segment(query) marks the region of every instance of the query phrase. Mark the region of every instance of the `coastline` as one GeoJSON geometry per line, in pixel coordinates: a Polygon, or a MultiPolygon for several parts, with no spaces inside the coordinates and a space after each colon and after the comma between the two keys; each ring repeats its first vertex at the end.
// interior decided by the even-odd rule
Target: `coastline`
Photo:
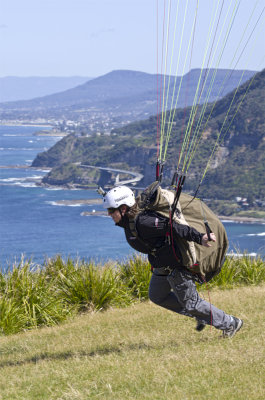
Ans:
{"type": "MultiPolygon", "coordinates": [[[[228,222],[243,223],[249,223],[251,224],[256,223],[261,224],[265,224],[265,219],[259,218],[248,217],[240,216],[227,216],[219,215],[218,218],[222,221],[228,222]]],[[[101,205],[102,203],[102,199],[100,198],[93,198],[95,199],[91,199],[69,200],[58,200],[54,203],[59,206],[60,205],[68,206],[87,205],[101,205]]],[[[98,216],[107,215],[106,211],[98,210],[94,210],[90,211],[86,211],[82,212],[81,216],[87,216],[91,215],[98,216]]]]}
{"type": "MultiPolygon", "coordinates": [[[[232,216],[218,215],[218,217],[222,222],[247,223],[251,224],[255,223],[260,224],[265,224],[265,218],[259,218],[244,216],[232,216]]],[[[40,179],[35,181],[35,185],[47,188],[54,188],[54,187],[62,189],[71,190],[79,189],[84,190],[96,190],[99,186],[94,186],[86,187],[82,185],[64,184],[66,185],[51,185],[43,183],[40,179]]],[[[82,204],[83,205],[100,205],[102,202],[101,198],[97,198],[93,199],[89,199],[69,200],[57,200],[56,205],[74,206],[82,204]]],[[[40,170],[48,172],[53,168],[49,167],[34,167],[30,165],[0,165],[0,169],[23,169],[40,170]]],[[[83,212],[82,215],[86,216],[90,215],[99,216],[103,215],[102,211],[94,210],[90,212],[83,212]]],[[[106,212],[103,213],[106,215],[106,212]]]]}
{"type": "Polygon", "coordinates": [[[261,218],[248,217],[242,216],[227,216],[219,215],[218,218],[222,221],[234,222],[243,223],[258,223],[265,224],[265,219],[261,218]]]}
{"type": "Polygon", "coordinates": [[[54,127],[54,125],[50,124],[39,124],[35,123],[29,124],[31,123],[11,122],[4,122],[0,121],[0,126],[8,126],[35,127],[40,129],[33,133],[33,136],[40,136],[49,137],[47,136],[54,137],[64,137],[68,135],[69,133],[62,132],[58,131],[53,131],[54,127]],[[45,128],[47,128],[50,130],[45,131],[45,128]]]}
{"type": "Polygon", "coordinates": [[[51,137],[62,137],[68,136],[69,133],[66,133],[58,131],[51,131],[53,130],[46,131],[40,130],[42,131],[37,131],[33,133],[33,136],[51,137]]]}
{"type": "Polygon", "coordinates": [[[32,127],[47,128],[51,128],[54,126],[51,124],[47,124],[49,123],[44,124],[30,123],[24,123],[16,121],[17,122],[6,122],[0,121],[0,125],[3,126],[23,126],[32,127]]]}

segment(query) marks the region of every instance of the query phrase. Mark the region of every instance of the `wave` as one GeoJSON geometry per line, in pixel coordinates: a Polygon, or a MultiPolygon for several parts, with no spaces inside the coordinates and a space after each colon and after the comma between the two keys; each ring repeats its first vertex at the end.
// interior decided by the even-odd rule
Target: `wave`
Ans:
{"type": "Polygon", "coordinates": [[[45,201],[45,203],[53,206],[65,206],[65,204],[59,204],[58,202],[54,201],[45,201]]]}
{"type": "Polygon", "coordinates": [[[47,201],[44,203],[56,206],[60,206],[73,207],[81,207],[85,205],[81,203],[79,203],[72,204],[61,202],[63,201],[47,201]]]}
{"type": "Polygon", "coordinates": [[[20,148],[8,147],[6,148],[1,148],[2,152],[3,150],[8,151],[6,150],[11,151],[18,151],[16,152],[23,151],[44,151],[46,149],[47,151],[47,148],[30,148],[24,147],[20,148]]]}
{"type": "Polygon", "coordinates": [[[222,219],[221,220],[222,223],[237,224],[243,224],[247,222],[243,221],[235,220],[230,220],[222,219]]]}
{"type": "Polygon", "coordinates": [[[81,213],[81,216],[87,217],[91,217],[106,218],[110,218],[110,216],[106,215],[100,215],[96,214],[94,215],[92,214],[88,215],[84,213],[81,213]]]}
{"type": "Polygon", "coordinates": [[[44,189],[49,191],[53,191],[64,190],[64,188],[62,187],[53,187],[55,188],[49,187],[45,187],[44,189]]]}
{"type": "Polygon", "coordinates": [[[19,178],[15,177],[9,178],[0,179],[0,185],[3,186],[18,186],[27,188],[28,187],[40,187],[36,184],[42,179],[42,176],[36,175],[29,177],[19,178]]]}
{"type": "Polygon", "coordinates": [[[8,137],[19,137],[24,135],[10,134],[4,134],[1,136],[8,137]]]}
{"type": "MultiPolygon", "coordinates": [[[[57,186],[55,187],[44,187],[44,189],[49,191],[64,190],[78,191],[82,191],[82,189],[77,188],[73,188],[69,189],[65,187],[61,186],[57,186]]],[[[43,171],[45,172],[45,171],[46,170],[40,170],[43,171]]],[[[49,170],[46,171],[47,172],[51,171],[49,170]]]]}
{"type": "Polygon", "coordinates": [[[259,233],[255,233],[242,235],[245,236],[252,237],[259,236],[260,237],[265,236],[265,232],[261,232],[259,233]]]}
{"type": "Polygon", "coordinates": [[[0,186],[17,186],[26,188],[39,187],[36,183],[32,182],[13,182],[12,184],[4,183],[3,184],[0,180],[0,186]]]}
{"type": "Polygon", "coordinates": [[[31,187],[31,188],[34,187],[39,187],[39,186],[35,184],[37,183],[32,182],[17,182],[13,184],[20,187],[28,188],[31,187]]]}
{"type": "Polygon", "coordinates": [[[16,177],[0,179],[0,182],[8,182],[6,183],[11,182],[11,183],[13,182],[17,182],[15,181],[20,182],[31,181],[35,181],[43,178],[44,177],[39,175],[35,175],[33,176],[21,178],[20,176],[20,178],[16,177]]]}
{"type": "Polygon", "coordinates": [[[234,253],[233,251],[229,253],[227,253],[227,256],[236,257],[250,256],[251,257],[257,257],[258,253],[253,252],[249,253],[234,253]]]}
{"type": "MultiPolygon", "coordinates": [[[[20,179],[20,178],[6,178],[4,179],[0,179],[0,182],[7,182],[5,183],[19,181],[20,179]]],[[[23,180],[23,178],[21,178],[21,180],[23,180]]]]}

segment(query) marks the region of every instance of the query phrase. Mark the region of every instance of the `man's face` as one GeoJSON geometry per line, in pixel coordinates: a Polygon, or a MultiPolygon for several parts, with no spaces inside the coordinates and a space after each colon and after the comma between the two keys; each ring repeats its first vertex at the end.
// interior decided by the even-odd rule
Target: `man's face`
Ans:
{"type": "Polygon", "coordinates": [[[121,215],[119,209],[113,209],[115,210],[109,209],[108,211],[108,215],[111,216],[111,217],[115,223],[115,224],[120,222],[121,218],[121,215]]]}
{"type": "Polygon", "coordinates": [[[120,210],[118,209],[108,209],[108,215],[112,217],[112,218],[115,223],[115,224],[120,222],[122,218],[126,211],[126,206],[122,205],[121,207],[120,205],[120,210]]]}

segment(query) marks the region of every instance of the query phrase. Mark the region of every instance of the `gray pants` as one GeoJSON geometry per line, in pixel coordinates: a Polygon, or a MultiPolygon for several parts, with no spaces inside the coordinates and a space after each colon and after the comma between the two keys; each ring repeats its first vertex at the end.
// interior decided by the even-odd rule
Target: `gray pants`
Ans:
{"type": "Polygon", "coordinates": [[[197,320],[221,330],[227,329],[231,324],[231,316],[201,298],[198,293],[194,282],[191,275],[184,269],[176,269],[169,275],[157,275],[153,272],[149,287],[149,297],[151,301],[160,306],[183,315],[196,318],[197,320]]]}

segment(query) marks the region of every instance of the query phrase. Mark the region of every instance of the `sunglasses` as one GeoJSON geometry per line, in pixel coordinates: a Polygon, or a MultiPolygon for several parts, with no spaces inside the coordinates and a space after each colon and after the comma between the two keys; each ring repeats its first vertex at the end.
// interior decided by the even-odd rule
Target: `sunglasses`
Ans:
{"type": "Polygon", "coordinates": [[[112,214],[118,209],[114,208],[108,208],[107,210],[109,214],[112,214]]]}

